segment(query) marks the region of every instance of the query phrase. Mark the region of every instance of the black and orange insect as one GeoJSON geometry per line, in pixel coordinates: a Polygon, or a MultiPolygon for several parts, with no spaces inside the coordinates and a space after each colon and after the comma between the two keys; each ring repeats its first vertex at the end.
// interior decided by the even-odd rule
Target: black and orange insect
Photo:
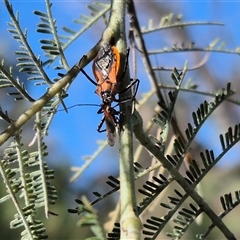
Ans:
{"type": "Polygon", "coordinates": [[[122,76],[119,78],[120,62],[120,55],[116,47],[106,43],[103,47],[101,47],[96,57],[93,61],[92,69],[96,82],[91,78],[88,75],[82,68],[81,71],[97,88],[95,92],[101,97],[103,104],[110,104],[113,102],[124,102],[132,100],[135,96],[139,85],[139,79],[132,80],[130,84],[126,88],[119,92],[119,86],[125,74],[128,62],[128,58],[126,59],[122,76]],[[123,100],[116,99],[116,94],[123,93],[131,89],[132,85],[136,85],[134,96],[128,98],[123,100]]]}
{"type": "Polygon", "coordinates": [[[96,57],[93,62],[92,68],[93,72],[96,82],[90,78],[86,72],[82,68],[81,71],[97,88],[95,92],[100,96],[102,100],[102,104],[100,109],[98,110],[98,114],[103,113],[104,115],[97,129],[98,133],[99,132],[107,131],[107,137],[109,145],[113,146],[115,142],[116,132],[115,128],[119,125],[118,118],[117,116],[120,112],[116,110],[111,106],[112,102],[124,102],[129,101],[134,99],[138,88],[139,83],[138,79],[132,81],[126,88],[119,92],[119,86],[123,78],[126,71],[128,57],[126,60],[122,77],[119,77],[119,72],[121,64],[120,55],[117,48],[109,44],[105,44],[105,45],[101,47],[96,57]],[[125,99],[118,100],[116,97],[117,94],[123,93],[131,89],[134,84],[136,84],[135,92],[132,96],[125,99]],[[106,123],[106,129],[102,130],[101,129],[104,122],[106,123]]]}

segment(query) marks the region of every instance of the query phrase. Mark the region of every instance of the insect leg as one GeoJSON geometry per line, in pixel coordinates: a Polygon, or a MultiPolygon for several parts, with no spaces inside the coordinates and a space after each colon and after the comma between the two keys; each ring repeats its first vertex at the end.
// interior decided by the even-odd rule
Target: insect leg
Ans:
{"type": "Polygon", "coordinates": [[[134,94],[133,95],[128,97],[124,99],[116,99],[113,101],[117,102],[122,103],[130,101],[135,99],[135,97],[137,93],[140,81],[139,79],[134,79],[136,80],[132,80],[132,81],[126,88],[119,92],[119,94],[125,93],[127,91],[132,88],[132,86],[136,85],[134,86],[136,86],[134,92],[134,94]]]}
{"type": "Polygon", "coordinates": [[[136,80],[131,79],[131,83],[125,88],[124,92],[131,88],[131,87],[135,85],[135,87],[134,94],[132,96],[134,99],[137,93],[140,81],[139,79],[134,79],[136,80]]]}
{"type": "Polygon", "coordinates": [[[93,79],[92,80],[90,76],[89,78],[89,75],[82,69],[79,70],[84,74],[86,78],[96,86],[97,86],[97,84],[93,79]]]}
{"type": "Polygon", "coordinates": [[[105,121],[105,116],[103,116],[99,125],[98,126],[97,130],[99,133],[104,132],[107,130],[105,129],[101,129],[103,125],[103,124],[105,121]]]}

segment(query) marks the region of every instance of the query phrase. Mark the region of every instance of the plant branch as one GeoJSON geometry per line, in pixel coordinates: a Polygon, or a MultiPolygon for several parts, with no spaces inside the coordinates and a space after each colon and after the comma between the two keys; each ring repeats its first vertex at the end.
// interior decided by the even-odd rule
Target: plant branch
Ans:
{"type": "MultiPolygon", "coordinates": [[[[137,215],[139,215],[135,212],[136,206],[134,179],[133,156],[133,145],[131,116],[131,111],[129,111],[129,106],[131,110],[131,102],[127,102],[120,105],[120,110],[123,114],[120,115],[120,122],[124,127],[124,131],[120,133],[120,177],[121,181],[120,188],[120,197],[121,215],[120,219],[121,227],[121,239],[140,239],[141,231],[141,222],[137,215]]],[[[118,49],[121,55],[121,60],[127,55],[126,53],[127,51],[125,29],[125,13],[126,5],[125,1],[120,1],[116,0],[112,2],[112,6],[110,19],[109,24],[106,30],[103,35],[103,38],[110,35],[115,37],[118,49]]],[[[130,83],[129,73],[127,73],[122,81],[121,86],[122,88],[126,86],[130,83]]],[[[120,94],[120,99],[126,97],[126,95],[131,93],[127,93],[123,94],[120,94]]],[[[121,68],[123,68],[123,64],[121,64],[121,68]]]]}
{"type": "MultiPolygon", "coordinates": [[[[194,88],[192,89],[193,88],[188,88],[180,87],[179,90],[185,92],[197,94],[211,97],[215,97],[217,93],[208,92],[196,90],[194,85],[194,88]]],[[[225,101],[230,102],[234,104],[239,106],[240,105],[240,101],[239,100],[229,99],[231,98],[226,98],[225,101]]],[[[167,89],[172,90],[176,89],[175,88],[174,86],[166,85],[159,85],[159,88],[167,89]]],[[[233,94],[236,92],[232,91],[232,95],[233,94]]]]}
{"type": "Polygon", "coordinates": [[[49,22],[51,27],[51,29],[53,33],[54,40],[57,45],[58,50],[60,54],[62,63],[65,68],[65,69],[69,70],[69,66],[66,58],[63,52],[63,50],[57,34],[57,30],[55,24],[55,20],[53,20],[52,12],[51,9],[51,5],[49,1],[50,0],[46,0],[46,7],[49,18],[49,22]]]}
{"type": "Polygon", "coordinates": [[[217,48],[215,49],[211,46],[207,46],[206,48],[190,47],[189,48],[185,47],[175,47],[173,50],[173,47],[161,49],[162,50],[156,50],[148,51],[148,54],[151,55],[171,53],[174,53],[179,52],[177,53],[186,52],[210,52],[221,53],[225,53],[239,55],[240,51],[240,47],[238,47],[234,50],[229,49],[225,49],[217,48]]]}
{"type": "Polygon", "coordinates": [[[40,111],[36,113],[36,126],[37,136],[38,154],[39,164],[39,168],[41,175],[42,186],[44,198],[44,205],[45,215],[47,219],[48,217],[48,209],[49,203],[48,199],[47,186],[47,180],[45,175],[43,151],[43,145],[41,129],[41,111],[40,111]]]}
{"type": "MultiPolygon", "coordinates": [[[[158,82],[156,78],[155,74],[151,65],[150,59],[144,41],[141,31],[140,27],[136,13],[134,5],[133,0],[127,0],[128,13],[130,18],[130,21],[131,29],[133,29],[134,34],[136,41],[138,45],[138,48],[141,54],[143,62],[144,65],[150,80],[152,83],[155,89],[157,97],[159,102],[164,103],[167,105],[165,102],[164,97],[163,97],[159,87],[158,86],[158,82]]],[[[185,141],[185,139],[182,135],[181,131],[179,129],[177,122],[174,117],[173,117],[171,122],[174,133],[178,136],[182,136],[183,141],[185,141]]]]}
{"type": "Polygon", "coordinates": [[[90,156],[85,157],[82,159],[86,162],[80,167],[71,167],[71,171],[74,172],[74,175],[71,177],[70,182],[77,180],[82,174],[90,165],[100,154],[108,145],[107,141],[102,141],[99,145],[97,150],[90,156]]]}
{"type": "Polygon", "coordinates": [[[64,77],[50,87],[45,94],[32,104],[32,106],[21,115],[20,115],[18,119],[9,126],[5,131],[0,134],[0,146],[8,140],[17,131],[39,111],[43,108],[45,104],[49,102],[57,93],[61,92],[64,87],[68,84],[72,82],[78,74],[81,68],[85,66],[93,59],[96,54],[96,46],[91,50],[90,50],[88,54],[83,57],[77,64],[72,67],[64,77]]]}
{"type": "Polygon", "coordinates": [[[22,87],[13,77],[4,67],[1,63],[0,65],[0,71],[7,79],[17,90],[22,96],[30,102],[34,102],[35,101],[22,87]]]}
{"type": "Polygon", "coordinates": [[[203,199],[194,189],[184,178],[178,171],[165,157],[161,151],[155,146],[147,136],[143,130],[142,125],[142,121],[141,117],[137,111],[135,111],[133,117],[131,117],[135,120],[134,131],[135,135],[139,141],[146,149],[152,155],[162,163],[163,167],[167,168],[170,173],[174,178],[177,183],[183,188],[185,192],[189,194],[189,195],[198,205],[208,216],[210,218],[212,222],[214,222],[219,229],[224,235],[227,239],[236,239],[234,235],[233,234],[223,222],[213,211],[203,199]]]}
{"type": "Polygon", "coordinates": [[[130,20],[130,24],[131,28],[133,31],[135,39],[137,43],[137,46],[139,50],[142,57],[143,63],[150,80],[156,91],[156,92],[159,102],[165,102],[163,97],[158,87],[158,82],[156,78],[155,74],[152,68],[150,60],[145,44],[144,40],[142,36],[141,30],[139,24],[134,4],[132,0],[127,0],[128,13],[130,20]]]}
{"type": "Polygon", "coordinates": [[[51,80],[50,80],[45,72],[42,67],[41,61],[38,60],[35,55],[28,43],[26,36],[26,34],[24,35],[19,25],[19,22],[17,18],[15,17],[12,6],[9,4],[8,0],[4,0],[5,4],[13,22],[16,29],[20,37],[21,41],[25,47],[29,54],[29,55],[35,64],[39,72],[43,77],[43,78],[49,85],[53,85],[52,84],[51,80]]]}
{"type": "Polygon", "coordinates": [[[201,26],[205,25],[210,26],[224,26],[224,24],[220,22],[181,22],[183,23],[179,22],[181,23],[173,23],[169,25],[165,26],[161,26],[151,29],[144,29],[142,30],[142,34],[147,34],[158,31],[165,30],[173,28],[181,28],[193,26],[201,26]]]}
{"type": "Polygon", "coordinates": [[[16,209],[18,214],[18,218],[20,218],[27,234],[28,235],[28,239],[33,240],[34,238],[33,234],[30,228],[30,226],[26,218],[25,217],[23,210],[22,210],[19,202],[17,198],[11,185],[11,180],[9,180],[6,171],[5,173],[6,165],[3,161],[0,161],[0,173],[2,177],[4,183],[8,193],[10,195],[13,202],[14,206],[16,209]]]}

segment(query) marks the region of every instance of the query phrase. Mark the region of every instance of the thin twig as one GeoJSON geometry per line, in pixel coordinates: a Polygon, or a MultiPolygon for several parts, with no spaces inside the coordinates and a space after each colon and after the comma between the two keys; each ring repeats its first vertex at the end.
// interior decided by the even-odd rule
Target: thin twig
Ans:
{"type": "Polygon", "coordinates": [[[173,28],[182,28],[192,26],[206,25],[209,26],[224,26],[224,24],[220,22],[181,22],[183,23],[179,22],[181,23],[176,23],[170,24],[166,26],[161,26],[151,29],[146,29],[148,30],[143,29],[142,32],[142,34],[147,34],[158,31],[165,30],[173,28]]]}

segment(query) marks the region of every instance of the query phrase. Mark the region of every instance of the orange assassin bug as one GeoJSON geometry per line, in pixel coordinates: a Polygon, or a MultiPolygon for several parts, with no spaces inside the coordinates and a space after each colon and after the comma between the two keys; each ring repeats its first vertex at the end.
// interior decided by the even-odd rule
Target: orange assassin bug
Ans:
{"type": "Polygon", "coordinates": [[[118,73],[119,75],[120,63],[120,55],[116,47],[106,43],[103,47],[101,47],[96,57],[93,61],[92,67],[94,76],[97,82],[91,79],[85,71],[81,68],[81,72],[86,76],[88,80],[92,82],[97,88],[95,92],[101,97],[103,104],[110,104],[113,102],[125,102],[134,99],[139,85],[139,80],[137,79],[133,80],[126,88],[119,92],[119,85],[125,74],[127,66],[128,61],[128,55],[126,60],[123,72],[123,76],[119,78],[118,73]],[[124,100],[120,100],[115,98],[116,94],[123,93],[129,90],[136,83],[136,89],[134,95],[124,100]]]}
{"type": "Polygon", "coordinates": [[[112,102],[124,102],[129,101],[134,99],[139,85],[139,80],[137,79],[133,81],[124,89],[120,93],[119,88],[120,81],[123,77],[126,71],[128,56],[127,57],[123,73],[123,76],[119,79],[120,59],[120,55],[116,47],[109,44],[105,44],[105,45],[101,47],[96,57],[93,62],[92,68],[93,72],[96,82],[90,78],[86,72],[82,68],[81,71],[97,88],[95,92],[100,96],[102,100],[102,104],[100,109],[98,110],[97,114],[103,113],[104,115],[97,129],[98,133],[99,132],[107,131],[107,137],[109,145],[113,146],[115,142],[116,132],[115,128],[118,124],[118,120],[117,116],[120,112],[111,107],[112,102]],[[123,93],[129,90],[135,83],[136,85],[135,93],[131,97],[121,100],[115,98],[116,94],[123,93]],[[106,125],[106,130],[101,130],[102,126],[105,121],[106,125]]]}

